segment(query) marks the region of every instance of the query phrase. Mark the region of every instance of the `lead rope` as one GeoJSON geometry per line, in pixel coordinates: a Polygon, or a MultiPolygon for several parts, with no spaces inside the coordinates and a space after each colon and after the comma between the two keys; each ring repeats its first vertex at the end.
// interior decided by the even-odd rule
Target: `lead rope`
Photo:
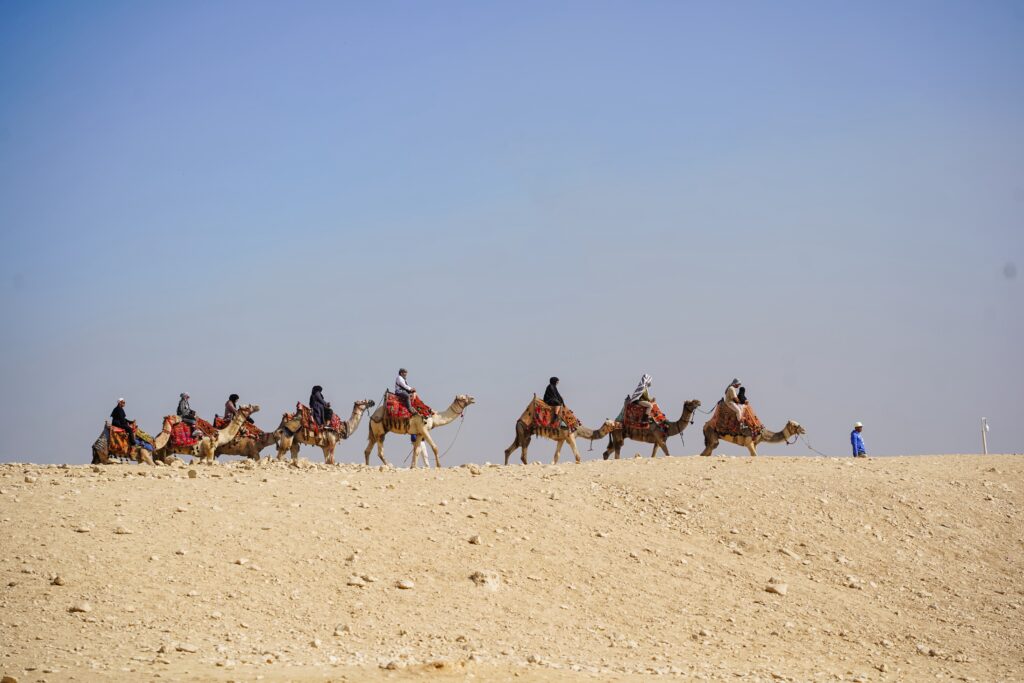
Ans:
{"type": "MultiPolygon", "coordinates": [[[[805,435],[797,434],[795,438],[793,444],[798,440],[802,440],[808,449],[824,457],[829,457],[829,456],[814,448],[806,438],[805,435]]],[[[789,443],[787,440],[787,446],[789,443]]]]}

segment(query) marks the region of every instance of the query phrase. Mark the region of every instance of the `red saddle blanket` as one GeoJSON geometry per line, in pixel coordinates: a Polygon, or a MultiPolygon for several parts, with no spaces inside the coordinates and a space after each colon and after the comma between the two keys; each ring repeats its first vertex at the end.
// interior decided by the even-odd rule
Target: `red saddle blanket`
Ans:
{"type": "MultiPolygon", "coordinates": [[[[263,432],[255,424],[251,423],[246,420],[242,424],[236,438],[242,437],[256,439],[260,438],[263,432]]],[[[229,419],[215,415],[213,426],[218,430],[226,428],[230,423],[229,419]]]]}
{"type": "Polygon", "coordinates": [[[194,445],[199,440],[192,436],[192,427],[186,423],[179,422],[171,426],[170,443],[173,447],[188,447],[194,445]]]}
{"type": "Polygon", "coordinates": [[[111,425],[108,429],[108,453],[111,455],[123,456],[129,454],[129,442],[128,433],[122,429],[111,425]]]}
{"type": "MultiPolygon", "coordinates": [[[[409,419],[412,415],[396,394],[388,392],[385,403],[386,407],[386,417],[394,419],[409,419]]],[[[413,407],[422,417],[426,418],[433,414],[432,409],[420,400],[416,394],[411,397],[411,403],[413,407]]]]}
{"type": "Polygon", "coordinates": [[[216,429],[213,424],[201,418],[196,417],[196,423],[195,427],[201,431],[206,436],[216,436],[216,429]]]}
{"type": "Polygon", "coordinates": [[[557,417],[555,407],[547,405],[544,401],[535,397],[519,419],[528,426],[551,428],[560,428],[563,420],[570,430],[576,430],[579,426],[580,422],[573,412],[566,406],[561,406],[561,418],[557,417]]]}
{"type": "MultiPolygon", "coordinates": [[[[644,406],[634,403],[630,403],[625,406],[621,420],[627,428],[646,428],[650,426],[644,406]]],[[[667,422],[667,418],[657,403],[652,403],[651,416],[656,424],[663,425],[667,422]]]]}
{"type": "MultiPolygon", "coordinates": [[[[721,434],[735,436],[742,435],[740,422],[734,410],[726,406],[724,401],[718,403],[714,412],[707,424],[721,434]]],[[[743,424],[750,426],[751,436],[758,438],[764,429],[763,423],[758,418],[750,404],[742,406],[743,424]]]]}

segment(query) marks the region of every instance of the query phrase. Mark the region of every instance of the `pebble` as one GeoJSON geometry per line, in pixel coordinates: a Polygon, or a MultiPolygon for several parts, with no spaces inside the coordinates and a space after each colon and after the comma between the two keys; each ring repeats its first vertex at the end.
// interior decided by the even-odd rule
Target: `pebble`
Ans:
{"type": "Polygon", "coordinates": [[[193,653],[198,652],[198,646],[188,643],[178,643],[175,648],[178,652],[193,653]]]}
{"type": "Polygon", "coordinates": [[[361,587],[366,586],[366,581],[362,577],[355,575],[349,577],[347,584],[349,586],[354,586],[361,587]]]}
{"type": "Polygon", "coordinates": [[[788,584],[784,583],[770,583],[765,587],[765,591],[782,596],[786,595],[788,591],[788,584]]]}
{"type": "Polygon", "coordinates": [[[30,484],[35,483],[38,479],[37,477],[31,476],[25,476],[24,480],[25,482],[30,484]]]}
{"type": "Polygon", "coordinates": [[[65,579],[59,575],[56,575],[51,581],[51,585],[62,586],[66,585],[65,579]]]}
{"type": "Polygon", "coordinates": [[[413,581],[408,579],[401,579],[395,583],[397,588],[404,590],[409,590],[413,589],[415,585],[413,581]]]}
{"type": "Polygon", "coordinates": [[[500,590],[501,580],[497,572],[490,570],[479,570],[468,576],[476,585],[492,591],[496,591],[500,590]]]}
{"type": "Polygon", "coordinates": [[[245,565],[249,563],[249,559],[244,557],[242,557],[235,560],[233,564],[240,565],[245,565]]]}
{"type": "Polygon", "coordinates": [[[188,472],[188,478],[191,479],[195,479],[199,476],[198,475],[197,471],[194,469],[189,469],[188,472]]]}
{"type": "Polygon", "coordinates": [[[118,526],[114,531],[115,534],[122,535],[129,535],[133,533],[132,531],[122,526],[118,526]]]}
{"type": "Polygon", "coordinates": [[[91,532],[91,528],[86,526],[80,526],[75,529],[75,532],[80,533],[87,533],[91,532]]]}
{"type": "Polygon", "coordinates": [[[479,535],[472,535],[468,540],[469,543],[475,545],[480,545],[481,543],[481,539],[479,535]]]}
{"type": "Polygon", "coordinates": [[[72,613],[87,613],[92,611],[91,605],[87,602],[74,603],[68,610],[68,611],[72,613]]]}
{"type": "Polygon", "coordinates": [[[333,634],[334,636],[339,637],[352,633],[350,626],[340,624],[335,627],[333,634]]]}
{"type": "Polygon", "coordinates": [[[473,464],[469,464],[468,468],[471,474],[475,476],[481,475],[482,471],[479,466],[473,464]]]}

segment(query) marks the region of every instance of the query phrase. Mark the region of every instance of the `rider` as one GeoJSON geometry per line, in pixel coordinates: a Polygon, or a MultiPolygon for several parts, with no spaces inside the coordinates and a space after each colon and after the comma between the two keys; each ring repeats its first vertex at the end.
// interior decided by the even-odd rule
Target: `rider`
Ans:
{"type": "Polygon", "coordinates": [[[745,435],[749,435],[751,431],[750,427],[746,424],[743,407],[746,402],[745,388],[741,386],[741,383],[739,379],[734,378],[730,384],[726,388],[724,396],[724,402],[727,408],[733,411],[736,415],[741,434],[745,435]],[[740,400],[741,395],[743,400],[740,400]]]}
{"type": "MultiPolygon", "coordinates": [[[[225,419],[230,421],[234,415],[238,412],[238,405],[239,395],[232,392],[225,404],[224,411],[224,419],[225,419]]],[[[246,419],[250,424],[254,424],[254,420],[250,417],[246,419]]]]}
{"type": "Polygon", "coordinates": [[[196,412],[190,407],[189,402],[190,395],[186,392],[181,392],[180,398],[176,413],[181,419],[181,421],[189,425],[193,431],[193,436],[202,436],[202,432],[196,427],[196,412]]]}
{"type": "Polygon", "coordinates": [[[112,426],[122,429],[128,434],[129,443],[132,447],[136,445],[133,423],[127,419],[124,407],[127,403],[123,397],[118,399],[117,404],[111,414],[111,422],[112,426]]]}
{"type": "Polygon", "coordinates": [[[565,403],[557,388],[559,381],[559,377],[551,377],[548,385],[545,390],[543,401],[546,405],[551,406],[556,419],[556,425],[562,424],[566,424],[562,416],[562,413],[565,403]]]}
{"type": "Polygon", "coordinates": [[[395,393],[401,402],[409,411],[412,416],[417,415],[417,413],[412,406],[411,401],[412,394],[416,393],[416,389],[410,386],[407,381],[408,371],[404,368],[400,368],[395,381],[395,393]]]}
{"type": "Polygon", "coordinates": [[[636,388],[627,399],[627,403],[640,405],[644,408],[647,422],[653,421],[653,401],[650,396],[649,391],[652,384],[652,377],[645,372],[636,388]]]}
{"type": "Polygon", "coordinates": [[[330,407],[330,403],[325,401],[322,393],[323,389],[320,385],[315,385],[312,389],[309,404],[312,414],[314,420],[318,426],[322,427],[329,422],[332,415],[330,407]]]}

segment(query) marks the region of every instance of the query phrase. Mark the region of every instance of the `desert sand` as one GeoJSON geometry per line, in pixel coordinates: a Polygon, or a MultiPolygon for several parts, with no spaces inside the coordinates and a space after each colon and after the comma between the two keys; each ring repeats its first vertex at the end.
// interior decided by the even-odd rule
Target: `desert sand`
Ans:
{"type": "Polygon", "coordinates": [[[685,680],[898,681],[943,680],[1007,681],[1024,679],[1024,458],[1010,455],[875,458],[686,457],[503,467],[482,465],[419,472],[352,465],[226,463],[196,467],[2,465],[0,474],[0,674],[24,681],[310,681],[409,680],[630,681],[672,677],[685,680]]]}

